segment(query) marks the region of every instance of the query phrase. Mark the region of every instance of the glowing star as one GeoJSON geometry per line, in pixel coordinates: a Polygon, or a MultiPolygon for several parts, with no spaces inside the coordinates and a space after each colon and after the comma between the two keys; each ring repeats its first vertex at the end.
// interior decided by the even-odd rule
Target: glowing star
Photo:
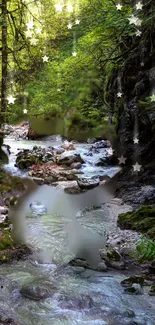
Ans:
{"type": "Polygon", "coordinates": [[[77,53],[74,51],[72,54],[73,57],[76,57],[77,53]]]}
{"type": "Polygon", "coordinates": [[[80,20],[78,19],[76,19],[75,24],[79,25],[80,24],[80,20]]]}
{"type": "Polygon", "coordinates": [[[73,11],[73,7],[71,3],[68,3],[67,8],[68,12],[72,12],[73,11]]]}
{"type": "Polygon", "coordinates": [[[32,36],[32,31],[28,29],[25,33],[25,34],[27,38],[31,38],[32,36]]]}
{"type": "Polygon", "coordinates": [[[32,38],[30,41],[31,45],[32,45],[36,46],[38,42],[38,39],[32,38]]]}
{"type": "Polygon", "coordinates": [[[107,152],[109,155],[113,155],[114,152],[112,148],[108,148],[107,151],[107,152]]]}
{"type": "Polygon", "coordinates": [[[142,32],[139,30],[136,31],[136,36],[141,36],[142,32]]]}
{"type": "Polygon", "coordinates": [[[45,55],[45,56],[42,57],[43,61],[44,62],[48,62],[49,58],[49,57],[45,55]]]}
{"type": "Polygon", "coordinates": [[[122,97],[122,93],[120,92],[118,92],[117,95],[118,98],[121,98],[122,97]]]}
{"type": "Polygon", "coordinates": [[[132,14],[130,18],[128,18],[130,24],[133,24],[137,26],[140,26],[142,22],[142,20],[141,20],[137,17],[133,15],[132,14]]]}
{"type": "Polygon", "coordinates": [[[24,109],[23,112],[25,114],[27,114],[28,110],[27,112],[27,109],[24,109]]]}
{"type": "Polygon", "coordinates": [[[136,5],[136,9],[138,10],[142,10],[143,4],[140,2],[139,1],[136,5]]]}
{"type": "Polygon", "coordinates": [[[125,164],[125,162],[127,158],[125,158],[122,154],[120,158],[118,158],[119,162],[119,164],[125,164]]]}
{"type": "Polygon", "coordinates": [[[39,34],[40,34],[42,30],[39,26],[36,30],[36,33],[39,34]]]}
{"type": "Polygon", "coordinates": [[[56,90],[59,92],[61,92],[61,89],[59,88],[56,90]]]}
{"type": "Polygon", "coordinates": [[[141,67],[144,67],[144,62],[142,62],[140,63],[141,67]]]}
{"type": "Polygon", "coordinates": [[[134,166],[133,164],[134,171],[140,171],[141,167],[141,165],[140,165],[136,162],[134,166]]]}
{"type": "Polygon", "coordinates": [[[32,29],[34,25],[33,21],[30,21],[26,24],[28,29],[32,29]]]}
{"type": "Polygon", "coordinates": [[[72,24],[70,22],[67,27],[69,28],[67,29],[72,29],[72,24]]]}
{"type": "Polygon", "coordinates": [[[10,94],[7,98],[8,102],[8,104],[14,104],[14,103],[16,99],[16,98],[11,95],[10,94]]]}
{"type": "Polygon", "coordinates": [[[122,5],[121,4],[117,4],[116,6],[117,10],[121,10],[122,9],[122,5]]]}
{"type": "Polygon", "coordinates": [[[55,5],[56,11],[62,12],[62,8],[63,10],[64,4],[63,6],[60,2],[55,5]]]}
{"type": "Polygon", "coordinates": [[[138,144],[139,142],[139,140],[136,135],[133,140],[134,142],[134,144],[138,144]]]}
{"type": "Polygon", "coordinates": [[[151,102],[155,101],[155,95],[154,93],[151,97],[150,95],[151,102]]]}

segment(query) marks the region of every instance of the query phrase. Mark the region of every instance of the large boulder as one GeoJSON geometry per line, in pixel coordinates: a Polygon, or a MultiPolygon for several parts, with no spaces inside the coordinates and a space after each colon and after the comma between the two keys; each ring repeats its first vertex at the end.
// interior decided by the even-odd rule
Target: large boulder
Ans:
{"type": "Polygon", "coordinates": [[[110,142],[105,140],[100,140],[102,141],[99,141],[93,144],[92,148],[98,149],[102,148],[106,148],[110,147],[110,142]]]}
{"type": "Polygon", "coordinates": [[[27,298],[34,300],[40,300],[45,299],[52,296],[53,292],[56,288],[56,287],[51,285],[51,283],[49,283],[46,281],[45,280],[43,284],[40,283],[40,281],[36,281],[23,285],[22,288],[20,290],[21,295],[27,298]]]}
{"type": "Polygon", "coordinates": [[[80,155],[81,154],[72,154],[66,155],[67,154],[60,156],[57,160],[57,164],[70,166],[73,162],[74,163],[80,162],[81,164],[85,162],[83,160],[80,155]]]}
{"type": "Polygon", "coordinates": [[[123,260],[122,257],[119,252],[114,249],[110,247],[106,248],[104,248],[99,250],[100,255],[103,260],[105,261],[106,265],[116,269],[123,270],[121,269],[125,269],[125,265],[123,260]]]}
{"type": "Polygon", "coordinates": [[[51,162],[55,162],[55,160],[53,148],[49,147],[50,148],[43,148],[35,146],[34,146],[32,150],[26,149],[19,151],[17,155],[16,162],[16,166],[21,169],[26,169],[33,165],[34,165],[41,162],[44,163],[51,161],[51,162]]]}
{"type": "Polygon", "coordinates": [[[100,182],[99,178],[89,179],[81,179],[83,178],[77,180],[78,184],[81,189],[90,189],[98,186],[100,182]]]}

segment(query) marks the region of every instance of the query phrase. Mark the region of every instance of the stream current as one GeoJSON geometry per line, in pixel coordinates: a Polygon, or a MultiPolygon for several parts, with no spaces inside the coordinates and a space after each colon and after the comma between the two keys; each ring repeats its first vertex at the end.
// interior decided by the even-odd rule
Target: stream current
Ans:
{"type": "MultiPolygon", "coordinates": [[[[121,271],[113,270],[106,272],[99,272],[79,267],[72,267],[68,265],[69,260],[73,257],[67,246],[65,229],[64,227],[65,223],[70,221],[71,216],[74,211],[66,206],[66,195],[62,191],[59,198],[59,192],[54,188],[49,186],[43,185],[39,193],[30,198],[25,204],[29,218],[25,218],[26,226],[28,230],[27,235],[27,242],[33,249],[34,253],[24,261],[13,262],[11,265],[1,265],[0,270],[0,283],[1,287],[0,304],[0,311],[12,318],[16,321],[17,325],[135,325],[155,325],[155,301],[153,297],[148,296],[147,292],[138,296],[134,295],[130,296],[123,293],[123,289],[120,285],[120,281],[127,276],[126,271],[121,271]],[[53,286],[52,295],[44,300],[36,301],[24,297],[20,294],[20,290],[26,283],[39,283],[40,285],[53,286]],[[37,217],[37,209],[36,214],[29,209],[29,203],[37,199],[44,205],[54,204],[55,208],[54,213],[47,209],[47,214],[37,217]]],[[[104,204],[99,208],[93,209],[83,214],[77,214],[81,224],[95,232],[101,233],[108,228],[115,227],[109,211],[104,204]]],[[[14,166],[15,156],[19,148],[31,148],[35,145],[39,145],[45,147],[51,145],[59,146],[63,143],[60,137],[53,137],[45,141],[25,141],[5,140],[5,143],[11,145],[11,152],[9,164],[5,168],[15,175],[26,176],[14,166]]],[[[85,154],[88,148],[88,144],[76,144],[76,151],[79,152],[85,161],[83,169],[85,177],[97,176],[99,174],[113,176],[119,168],[104,168],[95,166],[94,161],[104,154],[105,149],[101,150],[99,156],[87,157],[85,154]]],[[[120,208],[120,213],[128,209],[122,205],[120,208]]],[[[113,208],[114,218],[117,209],[113,208]]]]}

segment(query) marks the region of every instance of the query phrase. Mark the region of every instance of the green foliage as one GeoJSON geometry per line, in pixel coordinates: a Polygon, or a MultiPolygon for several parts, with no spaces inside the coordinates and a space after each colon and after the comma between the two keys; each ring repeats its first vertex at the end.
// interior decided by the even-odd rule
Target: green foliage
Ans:
{"type": "Polygon", "coordinates": [[[155,260],[155,242],[147,238],[142,238],[138,243],[136,247],[136,254],[137,258],[141,261],[146,261],[155,260]]]}

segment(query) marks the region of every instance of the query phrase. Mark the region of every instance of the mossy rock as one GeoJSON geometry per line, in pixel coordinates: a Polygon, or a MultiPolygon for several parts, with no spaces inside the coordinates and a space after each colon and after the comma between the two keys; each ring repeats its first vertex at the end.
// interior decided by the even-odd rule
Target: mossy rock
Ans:
{"type": "Polygon", "coordinates": [[[36,164],[38,162],[36,157],[33,157],[32,155],[32,157],[20,159],[17,164],[17,165],[19,169],[26,169],[34,164],[36,164]]]}
{"type": "Polygon", "coordinates": [[[155,206],[142,206],[141,208],[136,211],[129,212],[122,214],[119,215],[118,220],[118,226],[122,229],[129,229],[136,230],[136,231],[144,233],[144,234],[153,239],[155,238],[155,206]]]}
{"type": "Polygon", "coordinates": [[[121,285],[124,287],[128,287],[133,285],[131,284],[137,283],[141,285],[142,287],[144,284],[144,278],[140,276],[134,275],[136,276],[132,276],[121,281],[121,285]]]}
{"type": "Polygon", "coordinates": [[[5,250],[9,248],[13,248],[13,241],[10,234],[9,230],[6,230],[6,229],[0,232],[0,251],[5,250]]]}

